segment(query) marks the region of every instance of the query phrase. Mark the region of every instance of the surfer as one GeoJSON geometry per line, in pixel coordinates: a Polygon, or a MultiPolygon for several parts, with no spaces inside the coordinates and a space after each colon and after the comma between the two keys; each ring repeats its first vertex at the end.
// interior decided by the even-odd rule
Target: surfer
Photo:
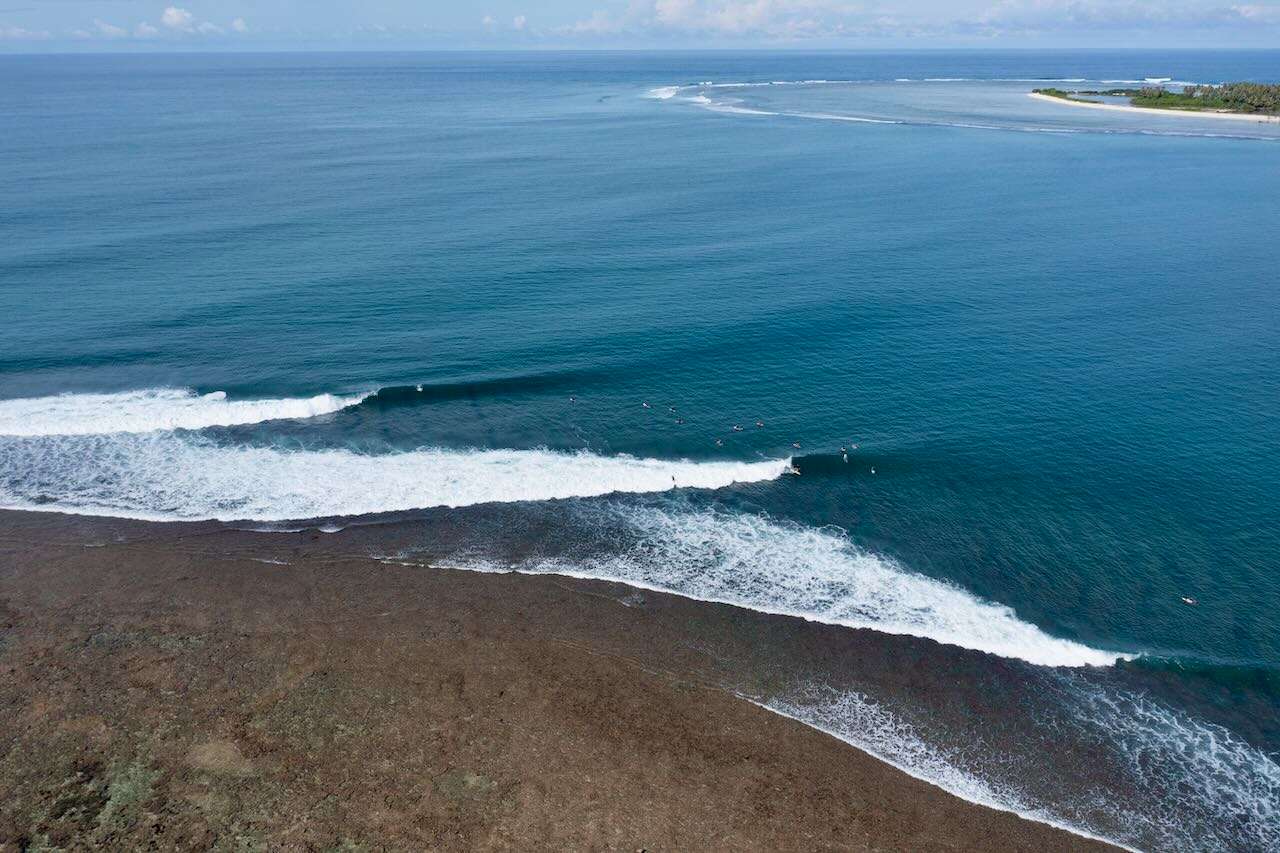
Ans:
{"type": "Polygon", "coordinates": [[[1195,598],[1184,596],[1180,600],[1186,605],[1191,606],[1197,606],[1198,602],[1195,598]]]}
{"type": "Polygon", "coordinates": [[[763,421],[759,420],[758,419],[755,423],[756,428],[763,428],[765,425],[763,421]]]}
{"type": "Polygon", "coordinates": [[[795,449],[800,449],[802,445],[798,442],[793,442],[791,446],[795,449]]]}
{"type": "Polygon", "coordinates": [[[642,404],[643,408],[648,409],[652,408],[651,407],[650,403],[646,401],[643,401],[642,404]]]}
{"type": "Polygon", "coordinates": [[[741,432],[743,431],[743,427],[739,425],[735,424],[732,428],[733,432],[741,432]]]}
{"type": "Polygon", "coordinates": [[[718,437],[715,441],[716,446],[719,447],[723,446],[723,440],[719,438],[718,437]]]}

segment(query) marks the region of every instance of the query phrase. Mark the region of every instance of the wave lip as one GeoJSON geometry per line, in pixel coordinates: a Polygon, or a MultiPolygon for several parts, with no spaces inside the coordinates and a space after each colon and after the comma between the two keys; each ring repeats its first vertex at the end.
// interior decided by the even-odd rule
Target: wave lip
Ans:
{"type": "Polygon", "coordinates": [[[790,468],[790,459],[753,462],[696,462],[534,450],[455,450],[435,448],[371,455],[344,449],[288,450],[275,447],[222,445],[200,434],[157,432],[141,435],[56,436],[7,442],[0,450],[0,506],[11,509],[53,511],[155,520],[277,521],[352,516],[430,508],[601,496],[615,492],[654,493],[678,487],[710,489],[779,478],[790,468]]]}
{"type": "Polygon", "coordinates": [[[343,396],[326,393],[307,398],[229,400],[223,390],[200,395],[190,389],[157,388],[112,393],[68,393],[54,396],[0,400],[0,435],[25,437],[48,436],[74,436],[150,432],[182,429],[197,430],[210,427],[244,425],[274,420],[308,418],[332,413],[357,404],[369,397],[369,393],[343,396]]]}
{"type": "Polygon", "coordinates": [[[1109,666],[1127,655],[1052,636],[1018,617],[1010,607],[984,600],[956,586],[909,571],[891,559],[863,551],[838,532],[778,522],[759,516],[712,510],[695,511],[613,502],[583,507],[574,514],[603,540],[630,546],[603,554],[543,554],[506,567],[489,561],[450,558],[455,567],[553,574],[613,581],[702,600],[830,624],[914,636],[1049,667],[1109,666]]]}

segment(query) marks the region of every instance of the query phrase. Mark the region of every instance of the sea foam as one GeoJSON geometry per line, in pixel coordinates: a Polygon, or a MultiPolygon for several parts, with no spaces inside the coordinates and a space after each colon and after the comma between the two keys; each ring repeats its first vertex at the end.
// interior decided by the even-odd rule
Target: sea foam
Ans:
{"type": "Polygon", "coordinates": [[[790,460],[747,462],[665,460],[539,450],[460,450],[427,448],[406,452],[367,454],[344,449],[315,450],[222,445],[197,433],[153,432],[149,433],[7,439],[0,446],[0,505],[6,508],[47,510],[157,520],[193,520],[202,519],[272,521],[358,515],[437,507],[456,507],[495,502],[537,501],[625,492],[660,492],[674,487],[710,489],[777,478],[790,468],[790,460]]]}
{"type": "Polygon", "coordinates": [[[487,560],[450,559],[450,564],[462,568],[543,573],[617,581],[637,587],[825,623],[918,637],[1045,666],[1110,666],[1125,655],[1054,637],[1020,618],[1008,606],[986,601],[950,584],[912,572],[891,559],[858,548],[841,532],[775,521],[761,516],[712,509],[698,510],[606,502],[582,506],[573,520],[595,530],[599,538],[621,546],[603,554],[537,555],[507,566],[487,560]]]}
{"type": "Polygon", "coordinates": [[[814,688],[804,702],[780,698],[757,704],[775,713],[795,720],[845,742],[918,779],[927,782],[967,801],[1008,812],[1094,839],[1105,840],[1091,831],[1032,805],[1013,787],[992,782],[963,767],[943,750],[930,743],[908,722],[883,705],[858,692],[814,688]]]}
{"type": "Polygon", "coordinates": [[[1017,753],[995,749],[978,729],[965,736],[949,733],[950,746],[935,742],[900,714],[860,692],[813,685],[797,696],[768,699],[762,706],[837,737],[914,776],[974,802],[1133,849],[1184,851],[1280,850],[1280,764],[1221,727],[1199,720],[1146,696],[1090,680],[1075,672],[1061,671],[1045,679],[1041,685],[1062,715],[1043,722],[1040,731],[1063,747],[1081,743],[1099,752],[1095,761],[1111,768],[1118,760],[1121,778],[1105,782],[1103,773],[1069,795],[1050,789],[1034,795],[1019,783],[1019,766],[1042,760],[1034,751],[1017,753]]]}
{"type": "Polygon", "coordinates": [[[346,395],[325,394],[304,398],[230,400],[223,391],[201,394],[188,389],[157,388],[104,394],[65,394],[35,398],[0,400],[0,435],[20,436],[84,435],[122,433],[142,433],[161,430],[196,430],[216,426],[242,425],[282,419],[308,418],[335,412],[359,403],[370,394],[346,395]]]}

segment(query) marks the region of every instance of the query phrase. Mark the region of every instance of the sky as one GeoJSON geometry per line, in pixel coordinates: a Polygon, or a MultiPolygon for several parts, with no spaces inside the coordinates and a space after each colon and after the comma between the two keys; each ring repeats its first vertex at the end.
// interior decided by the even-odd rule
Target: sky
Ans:
{"type": "Polygon", "coordinates": [[[1280,0],[896,0],[463,0],[173,0],[173,4],[148,0],[0,0],[0,52],[289,50],[294,49],[638,49],[761,48],[828,49],[1122,47],[1233,47],[1280,48],[1280,0]]]}

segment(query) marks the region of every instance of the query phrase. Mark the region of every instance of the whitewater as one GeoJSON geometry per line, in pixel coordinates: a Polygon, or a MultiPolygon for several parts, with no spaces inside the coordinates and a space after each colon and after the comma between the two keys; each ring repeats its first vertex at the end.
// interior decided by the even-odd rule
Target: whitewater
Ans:
{"type": "MultiPolygon", "coordinates": [[[[0,507],[163,521],[205,520],[274,522],[373,515],[424,509],[650,494],[681,490],[710,490],[777,480],[794,470],[791,458],[754,461],[700,461],[530,449],[461,449],[433,447],[372,454],[349,449],[231,443],[197,429],[322,416],[356,405],[370,395],[323,395],[299,399],[229,400],[224,393],[198,395],[188,390],[152,389],[143,391],[10,400],[0,405],[0,507]]],[[[596,531],[603,541],[635,543],[614,553],[546,556],[505,567],[510,570],[608,579],[692,598],[851,627],[920,637],[1045,666],[1108,666],[1124,655],[1049,636],[1002,605],[986,602],[957,587],[912,572],[886,558],[860,550],[838,531],[781,523],[750,514],[638,507],[606,502],[577,509],[573,524],[596,531]]]]}
{"type": "Polygon", "coordinates": [[[515,563],[450,557],[449,566],[466,569],[559,575],[620,582],[633,587],[829,624],[922,638],[1048,667],[1109,666],[1132,655],[1098,649],[1049,635],[1019,618],[1011,608],[982,599],[958,587],[915,573],[891,559],[858,548],[841,531],[808,527],[744,513],[682,507],[643,506],[615,501],[578,506],[572,514],[573,524],[591,530],[595,539],[611,544],[609,553],[537,554],[515,563]]]}
{"type": "Polygon", "coordinates": [[[96,434],[135,433],[170,430],[198,430],[210,427],[244,425],[284,419],[309,418],[333,413],[358,404],[369,397],[369,393],[348,395],[322,394],[305,398],[230,400],[224,390],[201,394],[190,389],[155,388],[111,393],[67,393],[46,397],[0,400],[0,436],[92,435],[96,434]]]}

